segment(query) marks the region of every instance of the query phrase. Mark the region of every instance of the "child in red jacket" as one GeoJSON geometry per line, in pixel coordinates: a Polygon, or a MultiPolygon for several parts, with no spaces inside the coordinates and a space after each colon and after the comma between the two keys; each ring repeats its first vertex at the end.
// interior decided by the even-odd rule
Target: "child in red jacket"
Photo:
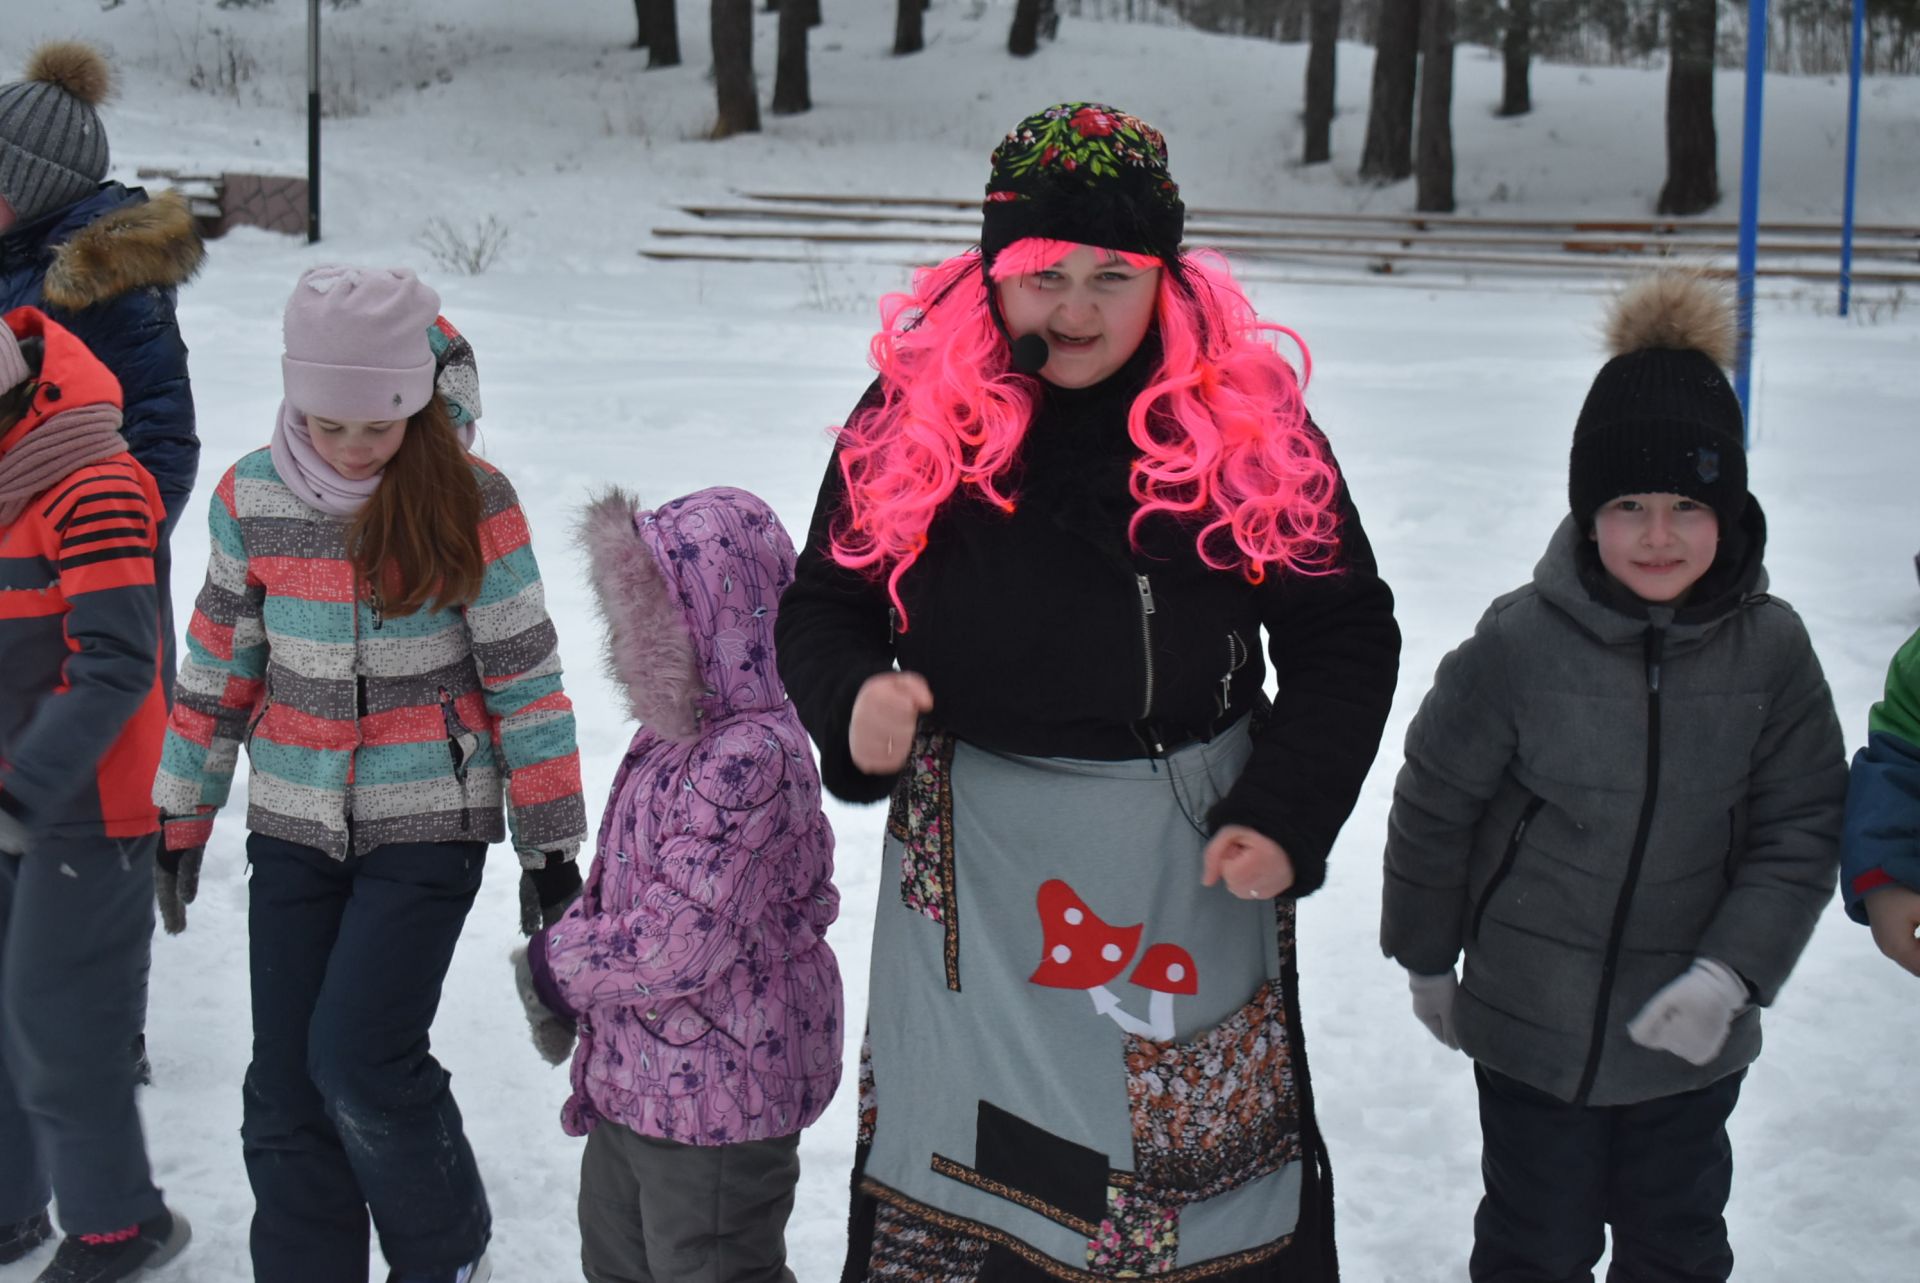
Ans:
{"type": "Polygon", "coordinates": [[[163,513],[155,481],[124,447],[119,383],[78,339],[34,308],[20,308],[0,327],[0,1264],[20,1259],[53,1235],[47,1205],[57,1195],[65,1238],[38,1283],[134,1278],[174,1257],[186,1244],[189,1226],[169,1211],[153,1183],[135,1100],[135,1066],[125,1052],[139,1028],[139,995],[151,932],[158,815],[148,796],[166,726],[154,557],[163,513]]]}

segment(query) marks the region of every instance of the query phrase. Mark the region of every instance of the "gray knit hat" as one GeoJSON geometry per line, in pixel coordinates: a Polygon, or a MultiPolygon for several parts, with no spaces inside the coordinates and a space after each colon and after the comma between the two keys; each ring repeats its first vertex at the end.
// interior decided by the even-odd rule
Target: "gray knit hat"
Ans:
{"type": "Polygon", "coordinates": [[[89,46],[75,42],[56,42],[41,46],[29,60],[24,79],[0,87],[0,194],[14,210],[17,223],[23,225],[90,195],[105,177],[109,162],[108,140],[96,109],[111,91],[111,76],[104,58],[89,46]]]}

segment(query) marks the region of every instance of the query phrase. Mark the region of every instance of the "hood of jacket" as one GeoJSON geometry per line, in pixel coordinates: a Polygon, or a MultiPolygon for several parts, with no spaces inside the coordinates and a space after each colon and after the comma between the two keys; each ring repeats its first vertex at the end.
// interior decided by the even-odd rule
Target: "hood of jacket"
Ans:
{"type": "Polygon", "coordinates": [[[193,277],[204,261],[204,247],[186,197],[172,190],[149,199],[144,190],[109,182],[92,195],[31,224],[13,229],[0,242],[0,261],[10,265],[23,259],[47,260],[42,297],[55,307],[75,312],[140,288],[177,287],[193,277]]]}
{"type": "Polygon", "coordinates": [[[36,389],[27,411],[13,429],[0,436],[0,456],[4,454],[50,420],[62,414],[90,406],[105,405],[117,412],[122,408],[122,391],[117,379],[76,336],[35,308],[21,307],[6,314],[4,322],[17,340],[39,338],[43,343],[42,368],[35,381],[36,389]]]}
{"type": "Polygon", "coordinates": [[[780,596],[794,576],[795,553],[786,531],[763,500],[737,488],[719,487],[700,491],[647,511],[633,495],[612,487],[587,508],[578,529],[605,629],[605,657],[609,675],[625,690],[632,713],[645,726],[665,738],[682,741],[699,738],[701,727],[738,714],[779,708],[787,700],[774,663],[774,626],[780,596]]]}
{"type": "Polygon", "coordinates": [[[1703,640],[1748,600],[1766,591],[1768,580],[1763,564],[1766,536],[1765,519],[1758,499],[1750,497],[1739,524],[1723,533],[1715,561],[1679,608],[1648,603],[1619,586],[1602,568],[1596,546],[1570,515],[1562,520],[1534,571],[1533,584],[1540,596],[1573,619],[1585,631],[1605,644],[1622,644],[1642,639],[1651,623],[1666,627],[1668,651],[1703,640]]]}

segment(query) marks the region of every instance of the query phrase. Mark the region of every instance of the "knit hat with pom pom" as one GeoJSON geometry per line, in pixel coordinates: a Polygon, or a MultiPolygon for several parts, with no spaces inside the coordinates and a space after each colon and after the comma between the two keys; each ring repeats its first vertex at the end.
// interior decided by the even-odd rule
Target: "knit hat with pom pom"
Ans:
{"type": "Polygon", "coordinates": [[[108,141],[96,109],[111,92],[111,74],[103,57],[89,46],[74,42],[55,42],[41,46],[29,60],[24,79],[0,87],[0,194],[14,210],[16,225],[25,225],[91,194],[105,177],[109,161],[108,141]]]}
{"type": "Polygon", "coordinates": [[[1742,408],[1723,370],[1733,359],[1736,330],[1732,306],[1722,290],[1698,273],[1664,272],[1633,285],[1616,300],[1608,319],[1607,344],[1611,357],[1596,377],[1576,422],[1569,471],[1571,513],[1589,529],[1600,506],[1624,494],[1659,493],[1684,495],[1712,506],[1724,529],[1739,522],[1749,498],[1742,408]]]}

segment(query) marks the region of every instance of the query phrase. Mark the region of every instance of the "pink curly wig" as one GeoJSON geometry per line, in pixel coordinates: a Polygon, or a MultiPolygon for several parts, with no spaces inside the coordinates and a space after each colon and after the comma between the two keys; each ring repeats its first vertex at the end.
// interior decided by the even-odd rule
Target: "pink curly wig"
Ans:
{"type": "MultiPolygon", "coordinates": [[[[1302,575],[1331,573],[1337,554],[1336,472],[1307,425],[1301,383],[1272,342],[1280,334],[1294,342],[1310,377],[1310,356],[1297,333],[1260,319],[1217,253],[1187,255],[1161,276],[1155,311],[1163,358],[1128,412],[1128,434],[1140,452],[1128,484],[1137,506],[1128,531],[1137,544],[1140,523],[1161,513],[1194,528],[1197,553],[1207,565],[1262,582],[1271,568],[1302,575]]],[[[908,624],[898,582],[927,545],[927,531],[938,508],[963,486],[1010,513],[1017,499],[1001,486],[1039,401],[1036,380],[1011,370],[1008,344],[993,318],[977,249],[916,272],[911,290],[882,298],[882,327],[871,342],[871,363],[881,376],[882,400],[854,414],[838,435],[847,500],[832,524],[832,557],[842,566],[885,577],[903,632],[908,624]]],[[[1009,245],[992,263],[995,281],[1044,269],[1078,248],[1070,243],[1029,239],[1009,245]]],[[[1163,266],[1158,258],[1121,254],[1134,267],[1163,266]]]]}

